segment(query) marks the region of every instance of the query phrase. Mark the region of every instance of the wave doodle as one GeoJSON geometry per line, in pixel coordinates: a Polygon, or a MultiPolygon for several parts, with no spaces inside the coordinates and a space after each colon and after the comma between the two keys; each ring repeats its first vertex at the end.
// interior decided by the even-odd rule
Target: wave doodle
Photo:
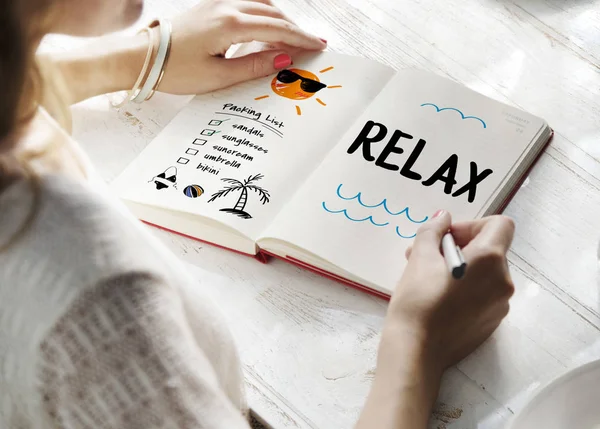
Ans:
{"type": "Polygon", "coordinates": [[[462,111],[456,108],[449,107],[443,108],[438,107],[436,104],[430,103],[425,103],[421,105],[421,107],[428,106],[433,106],[436,110],[438,113],[447,110],[455,111],[458,112],[463,120],[468,119],[474,119],[480,121],[483,126],[483,128],[487,128],[485,121],[478,117],[474,116],[465,116],[462,111]]]}
{"type": "Polygon", "coordinates": [[[389,222],[383,223],[379,223],[375,222],[372,216],[369,216],[365,218],[360,219],[356,219],[349,216],[346,209],[338,210],[332,210],[328,208],[327,207],[325,202],[322,202],[322,205],[323,209],[330,213],[334,214],[338,214],[342,213],[347,219],[352,221],[355,222],[361,222],[370,221],[374,226],[381,227],[389,225],[389,222]]]}
{"type": "Polygon", "coordinates": [[[351,201],[356,199],[360,205],[366,208],[376,208],[382,206],[389,215],[396,216],[405,214],[408,219],[409,220],[414,223],[419,224],[426,222],[429,218],[428,216],[421,220],[416,220],[411,217],[409,213],[409,207],[406,207],[402,210],[398,212],[392,212],[389,208],[387,204],[387,199],[385,198],[377,204],[373,205],[365,204],[362,200],[362,193],[358,192],[355,196],[351,197],[345,197],[341,195],[341,189],[344,184],[340,184],[338,187],[336,192],[338,197],[342,199],[342,200],[351,201]]]}
{"type": "Polygon", "coordinates": [[[416,233],[410,236],[406,236],[401,233],[398,226],[397,225],[395,230],[397,235],[402,238],[407,239],[411,239],[416,237],[416,233]]]}

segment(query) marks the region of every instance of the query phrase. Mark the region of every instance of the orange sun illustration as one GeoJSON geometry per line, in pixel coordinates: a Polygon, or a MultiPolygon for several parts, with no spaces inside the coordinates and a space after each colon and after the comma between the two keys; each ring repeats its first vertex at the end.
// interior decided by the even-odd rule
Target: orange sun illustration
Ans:
{"type": "MultiPolygon", "coordinates": [[[[271,87],[274,93],[282,97],[294,100],[305,100],[313,97],[318,92],[325,88],[333,89],[343,87],[340,85],[328,86],[321,82],[317,76],[309,71],[298,69],[287,69],[279,72],[276,77],[272,80],[271,87]]],[[[318,72],[322,74],[334,69],[333,65],[318,72]]],[[[270,97],[269,94],[255,98],[255,100],[261,100],[270,97]]],[[[327,105],[319,98],[315,99],[322,107],[327,105]]],[[[296,110],[298,115],[302,114],[300,106],[296,104],[296,110]]]]}

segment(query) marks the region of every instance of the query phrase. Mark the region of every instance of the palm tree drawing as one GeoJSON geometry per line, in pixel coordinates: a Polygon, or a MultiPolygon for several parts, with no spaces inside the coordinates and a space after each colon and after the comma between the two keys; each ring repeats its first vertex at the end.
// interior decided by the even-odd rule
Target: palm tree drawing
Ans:
{"type": "Polygon", "coordinates": [[[209,203],[214,201],[219,198],[224,197],[231,193],[242,192],[233,208],[226,208],[219,210],[221,211],[233,214],[245,219],[249,219],[253,217],[245,211],[245,209],[248,199],[248,191],[251,190],[259,194],[260,198],[260,202],[264,205],[270,201],[270,196],[268,191],[254,184],[254,183],[265,177],[261,174],[256,174],[243,181],[244,182],[235,179],[227,178],[222,179],[222,181],[230,184],[230,185],[213,194],[208,201],[209,203]]]}

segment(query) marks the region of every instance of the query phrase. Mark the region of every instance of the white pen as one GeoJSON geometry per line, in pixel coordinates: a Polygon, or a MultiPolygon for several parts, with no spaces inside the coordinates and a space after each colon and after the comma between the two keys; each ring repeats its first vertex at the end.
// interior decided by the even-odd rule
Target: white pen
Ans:
{"type": "Polygon", "coordinates": [[[445,260],[449,270],[455,279],[459,279],[463,277],[465,273],[467,265],[461,250],[456,244],[451,233],[446,233],[442,239],[442,249],[445,260]]]}

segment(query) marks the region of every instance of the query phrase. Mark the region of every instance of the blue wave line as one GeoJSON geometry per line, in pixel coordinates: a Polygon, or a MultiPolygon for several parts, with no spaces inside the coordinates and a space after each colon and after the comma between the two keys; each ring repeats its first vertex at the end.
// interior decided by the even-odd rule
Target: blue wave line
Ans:
{"type": "Polygon", "coordinates": [[[397,235],[401,237],[401,238],[410,239],[414,238],[416,237],[416,233],[411,236],[405,236],[400,233],[399,228],[397,225],[396,230],[397,235]]]}
{"type": "Polygon", "coordinates": [[[322,206],[326,211],[330,213],[335,214],[343,213],[346,218],[354,222],[363,222],[368,220],[375,226],[381,227],[386,226],[390,223],[388,222],[381,224],[376,223],[373,219],[371,215],[363,219],[357,219],[351,218],[348,214],[346,209],[344,209],[337,211],[331,210],[327,208],[325,202],[322,202],[322,206]]]}
{"type": "Polygon", "coordinates": [[[406,214],[406,216],[411,222],[419,224],[427,221],[430,218],[427,216],[422,220],[417,221],[417,220],[412,219],[409,213],[409,208],[405,207],[402,211],[395,213],[390,210],[387,205],[387,199],[384,199],[379,203],[375,205],[369,205],[364,203],[361,198],[362,194],[363,193],[359,192],[355,196],[350,198],[342,196],[340,192],[343,185],[344,184],[340,184],[337,189],[336,194],[337,192],[338,197],[344,200],[349,201],[356,199],[362,207],[371,208],[376,208],[380,206],[383,206],[387,213],[393,216],[397,216],[402,214],[406,214]]]}
{"type": "Polygon", "coordinates": [[[473,116],[465,116],[461,110],[454,108],[440,108],[436,105],[432,103],[425,103],[420,106],[422,107],[427,106],[431,106],[435,107],[438,113],[445,110],[450,110],[458,112],[461,116],[463,120],[468,119],[475,119],[481,122],[483,126],[483,128],[487,128],[486,124],[481,118],[473,116]]]}

